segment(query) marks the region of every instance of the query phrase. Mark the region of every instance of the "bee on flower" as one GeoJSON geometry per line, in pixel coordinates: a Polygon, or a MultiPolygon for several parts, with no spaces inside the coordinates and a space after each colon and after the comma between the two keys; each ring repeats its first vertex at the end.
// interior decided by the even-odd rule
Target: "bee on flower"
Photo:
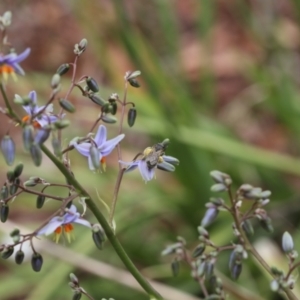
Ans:
{"type": "Polygon", "coordinates": [[[162,143],[158,143],[151,147],[147,147],[142,153],[138,154],[132,162],[128,162],[120,161],[120,163],[127,166],[124,172],[129,172],[135,170],[133,169],[139,168],[140,173],[145,182],[152,180],[154,177],[156,168],[165,171],[171,172],[175,171],[175,166],[179,164],[179,160],[174,157],[165,155],[165,151],[169,143],[169,139],[165,139],[162,143]],[[137,158],[141,156],[138,160],[137,158]]]}

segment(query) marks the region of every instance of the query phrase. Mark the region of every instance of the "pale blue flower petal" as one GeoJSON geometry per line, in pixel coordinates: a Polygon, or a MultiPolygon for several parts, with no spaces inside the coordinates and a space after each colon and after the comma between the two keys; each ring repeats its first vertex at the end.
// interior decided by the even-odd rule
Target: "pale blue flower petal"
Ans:
{"type": "Polygon", "coordinates": [[[119,162],[124,165],[127,165],[127,167],[124,172],[126,172],[124,173],[128,172],[132,171],[138,167],[139,161],[125,162],[120,160],[119,162]]]}
{"type": "Polygon", "coordinates": [[[80,218],[77,219],[73,222],[76,223],[83,225],[87,227],[92,228],[92,226],[90,222],[84,219],[80,218]]]}
{"type": "Polygon", "coordinates": [[[154,178],[155,168],[149,169],[148,165],[147,165],[146,161],[142,160],[140,160],[138,165],[139,169],[140,172],[142,176],[145,181],[149,181],[154,178]]]}
{"type": "Polygon", "coordinates": [[[177,165],[179,164],[179,160],[177,158],[170,156],[163,155],[162,157],[164,161],[173,165],[177,165]]]}
{"type": "Polygon", "coordinates": [[[90,150],[91,144],[86,142],[79,144],[75,142],[70,144],[73,145],[80,154],[86,157],[88,157],[90,154],[90,150]]]}
{"type": "Polygon", "coordinates": [[[98,147],[100,147],[106,142],[107,136],[107,130],[105,126],[101,125],[98,128],[98,130],[95,136],[94,140],[96,143],[98,147]]]}
{"type": "Polygon", "coordinates": [[[35,91],[33,90],[34,91],[30,91],[28,95],[28,96],[31,100],[33,104],[36,104],[37,102],[37,95],[35,91]]]}
{"type": "Polygon", "coordinates": [[[78,213],[72,214],[67,212],[63,217],[64,219],[63,224],[67,224],[75,222],[76,219],[80,217],[80,214],[78,213]]]}
{"type": "Polygon", "coordinates": [[[106,156],[110,154],[117,145],[125,136],[125,134],[121,134],[116,137],[110,140],[106,141],[102,147],[100,149],[98,146],[98,148],[103,156],[106,156]]]}
{"type": "Polygon", "coordinates": [[[37,232],[37,236],[44,235],[48,235],[52,233],[59,227],[63,224],[64,220],[64,218],[62,217],[56,217],[52,218],[48,224],[47,224],[37,232]]]}

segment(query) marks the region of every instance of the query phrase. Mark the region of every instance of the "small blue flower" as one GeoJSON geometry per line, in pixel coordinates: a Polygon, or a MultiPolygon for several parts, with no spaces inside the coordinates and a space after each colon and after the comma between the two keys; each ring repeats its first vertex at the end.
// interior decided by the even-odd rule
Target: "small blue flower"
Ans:
{"type": "Polygon", "coordinates": [[[152,180],[155,174],[155,169],[158,168],[158,169],[166,171],[171,172],[175,171],[175,165],[179,165],[179,160],[174,157],[170,156],[163,155],[159,157],[157,165],[154,167],[149,167],[149,166],[145,158],[146,157],[141,158],[141,159],[130,162],[128,162],[120,161],[121,164],[128,165],[124,172],[129,172],[135,170],[133,169],[139,168],[142,177],[146,182],[152,180]]]}
{"type": "Polygon", "coordinates": [[[55,234],[55,235],[54,239],[56,243],[58,242],[62,233],[64,233],[69,243],[71,240],[71,233],[74,229],[72,224],[77,223],[83,225],[87,227],[92,228],[92,227],[91,223],[81,217],[77,210],[76,206],[72,205],[70,209],[62,216],[57,216],[53,218],[42,228],[38,231],[36,235],[38,236],[45,235],[49,235],[53,233],[55,234]]]}
{"type": "Polygon", "coordinates": [[[121,134],[111,140],[107,140],[107,131],[106,126],[100,125],[96,134],[94,138],[91,138],[91,142],[87,142],[79,143],[77,142],[78,138],[76,138],[72,141],[71,141],[70,145],[73,145],[80,154],[88,158],[89,170],[93,170],[97,169],[97,162],[101,162],[102,167],[105,171],[105,162],[106,158],[113,150],[117,145],[125,136],[124,134],[121,134]]]}
{"type": "MultiPolygon", "coordinates": [[[[45,126],[58,120],[57,116],[53,115],[53,104],[51,103],[43,112],[43,113],[34,118],[33,123],[32,123],[35,128],[40,128],[45,126]]],[[[46,106],[37,106],[37,96],[35,91],[31,91],[28,95],[28,97],[31,101],[28,105],[24,105],[23,107],[27,114],[22,120],[24,123],[31,119],[32,116],[37,114],[42,111],[45,107],[46,106]]],[[[20,96],[16,94],[14,98],[21,98],[20,96]]]]}
{"type": "Polygon", "coordinates": [[[12,75],[15,81],[17,78],[15,74],[16,73],[21,75],[25,75],[25,74],[24,70],[20,67],[19,63],[25,59],[27,58],[30,53],[30,48],[28,48],[20,54],[12,53],[6,55],[0,54],[0,73],[3,77],[5,81],[6,79],[7,81],[8,75],[12,75]]]}

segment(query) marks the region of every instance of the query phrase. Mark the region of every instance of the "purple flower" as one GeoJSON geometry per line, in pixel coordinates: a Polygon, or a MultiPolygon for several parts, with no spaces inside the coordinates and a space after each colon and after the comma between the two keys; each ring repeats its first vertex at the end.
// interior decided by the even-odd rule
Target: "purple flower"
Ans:
{"type": "Polygon", "coordinates": [[[89,170],[95,170],[100,166],[100,162],[105,171],[105,157],[109,155],[117,145],[125,136],[124,134],[121,134],[111,140],[107,140],[107,131],[106,126],[100,125],[96,134],[94,138],[91,138],[91,142],[83,142],[78,144],[76,137],[73,141],[71,141],[70,145],[73,145],[80,154],[88,158],[89,170]]]}
{"type": "MultiPolygon", "coordinates": [[[[46,106],[37,106],[37,96],[35,91],[31,91],[28,95],[29,100],[30,98],[30,102],[28,105],[24,105],[23,107],[27,114],[21,121],[26,122],[31,119],[32,116],[37,114],[43,110],[41,114],[34,118],[33,123],[33,127],[38,128],[44,127],[44,126],[57,121],[58,117],[54,115],[53,114],[53,107],[52,103],[44,110],[46,106]]],[[[16,94],[14,98],[21,98],[20,96],[16,94]]]]}
{"type": "Polygon", "coordinates": [[[54,217],[42,228],[38,231],[36,235],[38,236],[45,235],[49,235],[53,233],[55,234],[54,241],[58,242],[60,237],[63,232],[66,237],[69,243],[71,240],[71,233],[74,229],[72,224],[77,223],[83,225],[87,227],[92,228],[92,225],[87,220],[83,219],[77,211],[76,205],[72,205],[70,209],[62,216],[58,216],[54,217]]]}
{"type": "Polygon", "coordinates": [[[4,80],[7,80],[8,75],[12,75],[12,77],[16,80],[17,78],[15,74],[16,73],[21,75],[25,74],[24,70],[20,67],[19,63],[25,59],[27,58],[30,53],[30,48],[28,48],[20,54],[12,53],[6,55],[0,54],[0,74],[3,76],[4,80]]]}
{"type": "Polygon", "coordinates": [[[127,166],[127,167],[124,172],[128,172],[132,171],[138,167],[142,177],[146,182],[152,180],[155,174],[155,169],[157,168],[166,171],[171,172],[175,171],[175,165],[179,165],[179,160],[174,157],[170,156],[163,155],[158,158],[157,164],[154,167],[149,165],[146,159],[148,157],[146,156],[144,157],[138,160],[137,160],[130,162],[125,162],[121,161],[119,162],[127,166]]]}

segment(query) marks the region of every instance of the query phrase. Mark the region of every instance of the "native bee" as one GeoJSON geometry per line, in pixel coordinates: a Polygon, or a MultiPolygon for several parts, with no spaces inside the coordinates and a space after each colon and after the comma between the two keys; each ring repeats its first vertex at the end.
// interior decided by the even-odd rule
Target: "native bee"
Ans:
{"type": "Polygon", "coordinates": [[[143,153],[143,157],[142,159],[146,162],[149,169],[150,170],[155,167],[160,163],[163,162],[162,156],[165,154],[165,151],[169,143],[169,139],[165,139],[163,142],[159,143],[156,144],[151,147],[146,148],[143,153]]]}

